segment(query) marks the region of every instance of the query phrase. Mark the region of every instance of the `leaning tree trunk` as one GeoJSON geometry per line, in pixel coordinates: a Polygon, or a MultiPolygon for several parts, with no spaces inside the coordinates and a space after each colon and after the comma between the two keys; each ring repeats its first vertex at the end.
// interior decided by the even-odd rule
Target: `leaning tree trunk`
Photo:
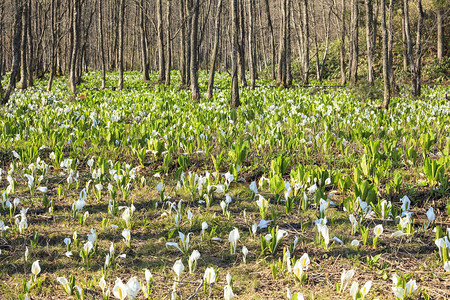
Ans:
{"type": "Polygon", "coordinates": [[[119,48],[118,59],[119,75],[118,86],[118,90],[122,90],[124,86],[124,81],[123,77],[124,69],[123,57],[124,47],[124,22],[125,4],[125,0],[120,0],[119,15],[119,48]]]}
{"type": "Polygon", "coordinates": [[[366,14],[366,31],[367,53],[367,60],[368,68],[367,72],[369,85],[373,85],[374,83],[373,72],[373,59],[374,53],[373,36],[374,32],[373,27],[373,1],[371,0],[365,0],[366,14]]]}
{"type": "Polygon", "coordinates": [[[72,44],[71,55],[69,70],[69,85],[72,92],[76,96],[77,92],[76,73],[79,47],[80,41],[80,30],[79,15],[81,12],[81,0],[73,0],[73,15],[72,13],[73,41],[70,43],[72,44]]]}
{"type": "Polygon", "coordinates": [[[238,75],[238,59],[237,55],[238,47],[238,29],[239,25],[238,16],[238,5],[237,0],[230,0],[230,6],[232,17],[231,48],[231,62],[232,66],[231,71],[231,92],[230,107],[236,107],[240,106],[239,94],[238,75]]]}
{"type": "Polygon", "coordinates": [[[22,16],[22,29],[21,46],[21,50],[20,69],[21,67],[20,81],[17,88],[20,89],[26,89],[27,87],[27,34],[28,25],[27,27],[28,19],[27,14],[28,16],[29,3],[24,3],[23,5],[22,16]]]}
{"type": "Polygon", "coordinates": [[[263,0],[265,5],[265,9],[267,17],[267,25],[269,29],[270,33],[271,43],[271,59],[272,69],[271,67],[272,75],[272,80],[276,80],[275,67],[275,59],[276,55],[275,44],[274,32],[272,23],[271,18],[270,9],[268,0],[263,0]]]}
{"type": "Polygon", "coordinates": [[[382,43],[383,65],[383,74],[384,88],[384,92],[383,109],[388,110],[391,95],[390,90],[389,60],[388,51],[388,37],[386,21],[386,9],[384,1],[381,1],[381,5],[382,9],[381,11],[382,17],[382,43]]]}
{"type": "Polygon", "coordinates": [[[165,80],[165,61],[164,48],[163,19],[162,4],[162,0],[157,0],[157,25],[158,47],[158,59],[159,57],[158,64],[159,68],[158,69],[159,73],[158,80],[159,83],[163,83],[165,80]]]}
{"type": "Polygon", "coordinates": [[[196,102],[200,100],[200,95],[198,81],[198,43],[197,45],[198,37],[197,39],[198,31],[198,27],[199,5],[199,0],[194,0],[193,7],[193,12],[191,28],[191,53],[190,74],[191,88],[192,100],[196,102]]]}
{"type": "Polygon", "coordinates": [[[254,0],[248,0],[247,4],[248,8],[248,44],[249,45],[248,50],[248,59],[250,78],[250,88],[253,89],[255,88],[256,74],[256,65],[255,48],[255,44],[254,21],[254,15],[255,5],[254,0]]]}
{"type": "Polygon", "coordinates": [[[218,48],[219,47],[220,23],[220,19],[222,8],[222,0],[219,0],[216,17],[215,22],[215,37],[212,56],[211,61],[209,78],[208,85],[207,94],[207,98],[212,98],[213,94],[213,90],[215,73],[216,64],[218,48]]]}
{"type": "Polygon", "coordinates": [[[7,103],[12,92],[15,88],[17,75],[20,71],[20,63],[21,45],[22,23],[22,19],[23,5],[22,0],[15,0],[14,4],[16,9],[15,15],[14,26],[13,49],[13,63],[9,81],[8,85],[2,99],[1,99],[1,104],[5,104],[7,103]]]}

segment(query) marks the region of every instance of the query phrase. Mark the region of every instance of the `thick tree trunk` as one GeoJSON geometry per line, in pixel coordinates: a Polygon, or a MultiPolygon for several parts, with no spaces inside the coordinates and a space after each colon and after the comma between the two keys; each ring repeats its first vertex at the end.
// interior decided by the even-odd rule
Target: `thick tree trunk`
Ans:
{"type": "Polygon", "coordinates": [[[342,0],[341,3],[342,10],[341,11],[341,19],[340,40],[340,63],[341,79],[341,83],[343,86],[346,82],[346,72],[345,67],[346,69],[345,60],[345,38],[346,34],[345,19],[345,0],[342,0]]]}
{"type": "Polygon", "coordinates": [[[73,40],[71,43],[72,44],[70,64],[69,67],[70,68],[69,73],[69,85],[71,90],[73,94],[77,95],[77,89],[76,74],[78,55],[80,40],[80,22],[79,22],[81,10],[81,5],[80,0],[73,0],[73,12],[72,16],[73,40]]]}
{"type": "Polygon", "coordinates": [[[158,56],[159,60],[158,61],[159,70],[158,82],[162,84],[165,80],[165,61],[164,46],[163,19],[162,4],[162,0],[157,0],[157,24],[158,46],[158,56]]]}
{"type": "Polygon", "coordinates": [[[373,1],[371,0],[365,0],[366,14],[366,31],[367,53],[368,75],[368,81],[370,85],[373,85],[374,81],[373,74],[373,59],[374,51],[373,36],[374,32],[373,27],[373,1]]]}
{"type": "Polygon", "coordinates": [[[21,44],[21,48],[20,69],[21,67],[20,81],[18,84],[17,88],[20,89],[26,89],[27,87],[27,78],[28,80],[27,73],[27,35],[28,25],[27,27],[28,19],[28,12],[29,6],[28,2],[23,4],[22,17],[22,29],[21,44]]]}
{"type": "Polygon", "coordinates": [[[20,70],[21,43],[22,27],[22,19],[23,5],[22,0],[15,0],[14,2],[16,10],[15,14],[14,27],[13,50],[13,62],[12,69],[8,85],[2,99],[1,99],[1,104],[5,104],[7,103],[12,92],[15,88],[17,75],[19,74],[20,70]]]}
{"type": "Polygon", "coordinates": [[[208,85],[207,94],[207,98],[212,98],[213,94],[214,81],[216,65],[217,55],[219,45],[220,31],[220,19],[222,8],[222,0],[219,0],[216,17],[215,20],[215,37],[212,56],[211,59],[210,71],[208,85]]]}
{"type": "Polygon", "coordinates": [[[275,59],[276,55],[275,44],[274,32],[272,23],[271,18],[270,9],[268,0],[263,0],[265,5],[265,9],[267,17],[267,25],[269,29],[271,42],[271,52],[272,76],[272,80],[276,80],[275,69],[275,59]]]}
{"type": "Polygon", "coordinates": [[[98,20],[99,40],[100,52],[101,58],[100,56],[101,62],[102,74],[102,78],[101,89],[104,89],[106,86],[106,66],[104,48],[103,27],[103,23],[102,4],[103,0],[98,0],[98,8],[97,6],[98,12],[98,20]]]}
{"type": "Polygon", "coordinates": [[[190,74],[191,88],[192,100],[196,102],[200,100],[200,95],[198,81],[198,42],[197,44],[198,38],[198,28],[199,6],[199,0],[194,0],[193,7],[193,12],[191,28],[191,53],[190,74]]]}
{"type": "Polygon", "coordinates": [[[391,95],[390,94],[390,83],[389,68],[388,45],[388,37],[386,21],[386,9],[384,1],[381,1],[382,11],[381,10],[382,18],[382,43],[383,65],[383,72],[384,88],[384,92],[383,109],[388,110],[391,95]]]}
{"type": "Polygon", "coordinates": [[[239,94],[238,75],[238,59],[237,55],[238,47],[238,29],[239,25],[238,16],[238,0],[230,0],[230,6],[232,17],[232,28],[231,33],[232,37],[231,46],[231,62],[232,66],[231,71],[231,92],[230,107],[236,107],[240,106],[239,94]]]}
{"type": "Polygon", "coordinates": [[[408,68],[408,48],[406,35],[405,22],[405,10],[403,2],[402,4],[403,4],[401,9],[402,19],[402,31],[403,53],[403,68],[404,72],[407,72],[408,68]]]}
{"type": "Polygon", "coordinates": [[[122,90],[124,86],[124,78],[123,80],[124,66],[123,56],[124,48],[124,28],[125,0],[120,0],[119,15],[119,44],[118,63],[119,71],[118,90],[122,90]]]}
{"type": "Polygon", "coordinates": [[[254,21],[254,15],[255,5],[254,0],[248,0],[247,4],[248,6],[248,19],[249,17],[248,24],[248,40],[249,44],[248,51],[248,59],[250,78],[250,88],[253,89],[255,88],[256,74],[256,65],[255,48],[255,44],[254,21]]]}

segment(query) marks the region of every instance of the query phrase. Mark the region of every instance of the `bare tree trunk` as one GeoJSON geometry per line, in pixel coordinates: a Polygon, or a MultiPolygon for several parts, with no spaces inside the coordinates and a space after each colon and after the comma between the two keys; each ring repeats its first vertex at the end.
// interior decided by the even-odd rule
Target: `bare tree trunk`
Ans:
{"type": "Polygon", "coordinates": [[[341,3],[342,8],[341,13],[341,20],[340,41],[340,62],[341,80],[341,84],[345,85],[346,81],[346,72],[345,67],[346,69],[345,62],[345,38],[346,34],[345,21],[345,0],[342,0],[341,3]]]}
{"type": "Polygon", "coordinates": [[[320,69],[319,80],[321,81],[323,80],[324,68],[328,53],[329,48],[330,30],[330,26],[331,22],[330,22],[332,10],[334,5],[334,1],[329,4],[329,9],[327,17],[325,17],[325,7],[323,7],[323,15],[322,13],[323,23],[327,25],[325,25],[325,34],[326,36],[325,49],[320,69]]]}
{"type": "Polygon", "coordinates": [[[198,42],[197,44],[198,38],[198,28],[199,6],[199,0],[194,0],[193,7],[193,12],[191,30],[191,53],[190,74],[192,101],[196,102],[200,100],[200,95],[198,83],[198,42]]]}
{"type": "Polygon", "coordinates": [[[34,58],[33,60],[34,55],[33,42],[32,36],[31,17],[31,1],[28,5],[27,18],[27,35],[28,53],[27,66],[28,86],[30,87],[34,86],[34,58]]]}
{"type": "Polygon", "coordinates": [[[286,26],[287,4],[287,0],[281,0],[281,10],[282,18],[281,16],[280,35],[279,55],[278,58],[278,67],[277,82],[278,86],[282,87],[286,87],[286,26]]]}
{"type": "Polygon", "coordinates": [[[305,84],[308,84],[309,80],[309,53],[310,49],[309,44],[309,27],[308,0],[303,0],[302,3],[303,4],[302,11],[302,34],[303,38],[302,43],[303,47],[302,64],[302,71],[303,75],[302,76],[305,84]]]}
{"type": "Polygon", "coordinates": [[[125,4],[125,0],[120,0],[119,15],[119,44],[118,63],[119,71],[118,90],[122,90],[124,86],[124,81],[123,77],[124,69],[123,55],[124,49],[124,24],[125,4]]]}
{"type": "Polygon", "coordinates": [[[255,44],[254,21],[254,15],[255,5],[254,0],[248,0],[248,18],[249,16],[248,39],[249,44],[248,51],[248,59],[250,78],[250,88],[253,89],[255,88],[256,74],[256,65],[255,48],[255,44]]]}
{"type": "Polygon", "coordinates": [[[292,77],[291,58],[291,10],[291,6],[292,0],[287,0],[287,7],[286,28],[286,56],[285,60],[286,66],[286,85],[291,87],[293,79],[292,77]]]}
{"type": "Polygon", "coordinates": [[[246,69],[245,58],[245,22],[244,17],[245,13],[244,4],[243,0],[238,0],[239,6],[239,31],[240,35],[239,46],[239,53],[238,51],[239,56],[240,78],[241,83],[243,87],[247,87],[247,82],[245,73],[246,69]]]}
{"type": "Polygon", "coordinates": [[[192,16],[191,12],[192,6],[192,0],[186,0],[186,7],[187,23],[186,21],[187,26],[186,27],[187,29],[185,41],[186,49],[186,85],[190,86],[191,80],[190,74],[191,68],[190,66],[191,62],[191,30],[192,16]]]}
{"type": "Polygon", "coordinates": [[[79,30],[80,25],[79,18],[80,20],[81,5],[80,0],[73,0],[73,11],[72,18],[73,36],[71,54],[69,76],[69,85],[71,90],[73,94],[77,94],[76,71],[77,66],[78,54],[80,39],[80,28],[79,30]]]}
{"type": "Polygon", "coordinates": [[[237,0],[230,0],[230,6],[232,17],[232,31],[231,60],[232,65],[231,74],[231,92],[230,107],[236,107],[240,106],[239,94],[238,75],[238,59],[237,55],[238,47],[238,29],[239,25],[238,16],[238,5],[237,0]]]}
{"type": "Polygon", "coordinates": [[[102,3],[102,0],[98,0],[98,8],[97,6],[98,12],[98,20],[99,40],[101,58],[102,78],[101,89],[104,89],[106,86],[106,66],[104,48],[103,27],[102,3]]]}
{"type": "Polygon", "coordinates": [[[405,22],[405,9],[403,4],[401,9],[402,19],[402,33],[403,51],[403,68],[404,72],[407,72],[408,68],[408,48],[406,35],[405,22]]]}
{"type": "Polygon", "coordinates": [[[414,95],[416,96],[420,96],[421,94],[421,75],[422,67],[421,69],[422,62],[421,64],[422,52],[422,36],[423,22],[424,14],[422,4],[422,0],[418,0],[417,2],[418,16],[417,32],[416,41],[416,50],[415,57],[416,61],[415,63],[416,67],[416,71],[414,83],[415,87],[413,90],[415,91],[414,95]]]}
{"type": "Polygon", "coordinates": [[[270,9],[268,0],[263,0],[265,5],[265,9],[267,17],[267,25],[269,29],[270,33],[271,43],[271,48],[272,56],[271,60],[272,68],[272,80],[274,80],[276,79],[275,70],[275,59],[276,55],[275,48],[275,43],[274,32],[272,23],[271,18],[270,9]]]}
{"type": "Polygon", "coordinates": [[[57,35],[55,28],[56,13],[55,0],[51,0],[51,7],[50,5],[51,13],[51,25],[50,23],[52,35],[51,56],[51,70],[49,79],[47,87],[47,91],[50,92],[52,88],[53,79],[55,74],[56,69],[55,58],[55,50],[57,35]]]}
{"type": "Polygon", "coordinates": [[[8,85],[2,99],[1,99],[1,104],[5,104],[7,103],[12,92],[15,88],[17,75],[19,74],[20,70],[19,71],[20,65],[21,44],[22,24],[22,19],[23,5],[22,0],[15,0],[14,2],[16,10],[15,14],[14,27],[13,50],[13,62],[12,69],[8,85]]]}
{"type": "Polygon", "coordinates": [[[28,2],[23,4],[22,17],[22,26],[21,49],[21,59],[20,66],[21,70],[20,81],[18,84],[17,88],[20,89],[26,89],[27,87],[27,78],[28,80],[27,73],[27,33],[28,25],[27,27],[28,19],[28,12],[29,6],[28,2]]]}
{"type": "Polygon", "coordinates": [[[388,111],[391,96],[390,91],[389,59],[388,54],[388,37],[386,21],[386,9],[384,1],[381,1],[381,5],[382,9],[381,13],[382,15],[382,36],[383,42],[382,41],[383,64],[383,71],[384,89],[384,93],[383,108],[388,111]]]}
{"type": "Polygon", "coordinates": [[[440,4],[437,4],[438,6],[436,11],[437,19],[436,18],[437,24],[437,57],[440,63],[442,62],[442,59],[444,55],[445,49],[445,44],[444,39],[445,41],[443,25],[444,23],[444,13],[443,9],[440,4]]]}
{"type": "Polygon", "coordinates": [[[180,65],[181,85],[186,85],[186,53],[185,46],[186,34],[185,5],[185,0],[180,0],[180,9],[179,14],[181,25],[180,49],[181,50],[180,57],[180,65]]]}
{"type": "Polygon", "coordinates": [[[164,48],[163,19],[162,4],[162,0],[157,0],[157,25],[158,45],[159,71],[158,82],[162,84],[165,80],[165,59],[164,48]]]}
{"type": "Polygon", "coordinates": [[[147,58],[147,47],[146,38],[145,21],[145,17],[144,12],[145,8],[145,4],[144,0],[141,0],[140,3],[140,34],[141,42],[140,40],[141,48],[141,67],[143,75],[143,80],[148,82],[149,78],[149,74],[147,58]]]}
{"type": "Polygon", "coordinates": [[[171,80],[171,76],[170,71],[171,73],[172,56],[171,49],[172,51],[171,42],[171,28],[170,23],[171,9],[171,0],[166,0],[167,2],[166,24],[168,24],[167,29],[167,44],[166,42],[167,48],[167,53],[166,72],[165,85],[170,86],[171,80]]]}
{"type": "Polygon", "coordinates": [[[373,74],[373,57],[374,53],[373,36],[374,31],[373,28],[373,1],[371,0],[365,0],[366,14],[366,32],[367,52],[368,74],[368,81],[370,85],[373,85],[374,81],[373,74]]]}
{"type": "Polygon", "coordinates": [[[388,39],[388,53],[389,65],[388,63],[389,69],[390,83],[391,95],[397,93],[397,88],[393,71],[393,30],[394,32],[393,26],[394,20],[393,22],[394,12],[394,0],[390,0],[389,7],[389,18],[388,39]]]}
{"type": "Polygon", "coordinates": [[[358,69],[358,54],[359,50],[358,45],[358,30],[359,26],[358,17],[359,13],[358,0],[352,0],[351,9],[351,19],[350,42],[350,64],[349,68],[350,76],[350,84],[355,85],[357,81],[358,69]]]}
{"type": "Polygon", "coordinates": [[[215,37],[212,56],[211,61],[209,78],[208,85],[207,94],[207,98],[212,98],[213,94],[214,81],[216,65],[217,55],[219,45],[220,31],[220,19],[222,8],[222,0],[219,0],[218,5],[215,21],[215,37]]]}

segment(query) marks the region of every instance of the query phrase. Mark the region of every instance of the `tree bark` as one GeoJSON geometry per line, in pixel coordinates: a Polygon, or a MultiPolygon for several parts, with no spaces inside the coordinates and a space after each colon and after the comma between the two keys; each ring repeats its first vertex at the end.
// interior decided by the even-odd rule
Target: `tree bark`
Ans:
{"type": "Polygon", "coordinates": [[[101,89],[104,89],[106,86],[106,66],[105,57],[104,46],[103,27],[103,23],[102,4],[103,0],[98,0],[98,21],[99,39],[100,53],[101,55],[100,60],[101,58],[102,78],[101,89]]]}
{"type": "Polygon", "coordinates": [[[340,63],[341,79],[341,83],[343,86],[346,82],[346,72],[345,67],[346,69],[345,60],[345,38],[346,34],[345,19],[345,0],[342,0],[341,3],[342,10],[341,11],[341,19],[340,40],[340,63]]]}
{"type": "Polygon", "coordinates": [[[272,76],[272,80],[276,80],[275,69],[275,59],[276,55],[275,48],[275,42],[273,26],[272,24],[271,17],[270,9],[268,0],[263,0],[265,5],[265,9],[267,17],[267,25],[269,29],[270,34],[271,46],[271,52],[272,76]]]}
{"type": "Polygon", "coordinates": [[[140,0],[140,21],[139,28],[140,26],[140,30],[141,58],[141,67],[143,75],[143,80],[148,82],[149,78],[149,72],[147,58],[147,45],[146,38],[145,21],[145,17],[144,12],[145,8],[145,4],[144,0],[140,0]]]}
{"type": "Polygon", "coordinates": [[[198,37],[197,39],[198,33],[198,27],[199,5],[199,0],[194,0],[193,7],[193,12],[191,28],[191,53],[190,74],[192,101],[196,102],[200,100],[200,95],[198,81],[198,43],[197,45],[198,37]]]}
{"type": "Polygon", "coordinates": [[[180,65],[181,85],[185,86],[186,84],[186,52],[185,48],[186,32],[186,27],[185,23],[186,23],[185,17],[186,19],[185,12],[185,0],[180,0],[180,9],[179,14],[181,25],[180,47],[181,52],[179,62],[180,60],[180,65]]]}
{"type": "Polygon", "coordinates": [[[27,35],[28,25],[27,27],[28,19],[28,12],[29,6],[28,2],[23,4],[22,17],[22,29],[21,44],[21,48],[20,69],[21,67],[20,81],[18,84],[17,88],[20,89],[26,89],[27,87],[27,78],[28,80],[27,73],[27,35]]]}
{"type": "Polygon", "coordinates": [[[158,82],[162,84],[165,80],[165,61],[164,46],[163,19],[162,4],[162,0],[157,0],[157,24],[158,46],[158,56],[159,60],[158,61],[159,70],[158,82]]]}
{"type": "Polygon", "coordinates": [[[250,78],[250,88],[253,89],[255,88],[256,76],[256,65],[255,48],[255,44],[254,21],[254,15],[255,5],[254,0],[248,0],[247,4],[248,6],[248,16],[249,20],[248,21],[248,40],[249,44],[248,51],[248,59],[250,78]]]}
{"type": "Polygon", "coordinates": [[[309,25],[308,0],[303,0],[302,3],[303,4],[302,11],[302,36],[303,38],[302,43],[303,47],[302,52],[302,75],[304,83],[307,85],[309,81],[309,53],[310,49],[309,44],[309,25]]]}
{"type": "Polygon", "coordinates": [[[281,0],[281,10],[282,18],[281,16],[280,35],[279,51],[278,62],[277,85],[281,87],[286,87],[286,27],[287,5],[287,0],[281,0]]]}
{"type": "Polygon", "coordinates": [[[51,47],[50,52],[51,50],[51,70],[49,79],[47,87],[47,92],[50,92],[52,88],[52,85],[54,77],[56,70],[55,51],[57,35],[55,28],[56,13],[55,0],[51,0],[50,8],[51,12],[51,22],[50,20],[51,24],[50,23],[52,35],[51,47]]]}
{"type": "Polygon", "coordinates": [[[239,25],[238,16],[238,5],[237,0],[230,0],[230,6],[232,17],[232,29],[231,36],[232,34],[231,49],[231,62],[232,66],[231,71],[231,92],[230,107],[236,107],[240,106],[239,94],[238,75],[238,68],[237,63],[238,65],[237,59],[238,60],[237,56],[238,46],[238,29],[239,25]]]}
{"type": "Polygon", "coordinates": [[[118,63],[119,71],[118,90],[122,90],[124,86],[124,78],[123,80],[124,66],[123,56],[124,48],[124,24],[125,4],[125,0],[120,0],[119,15],[119,44],[118,63]]]}
{"type": "Polygon", "coordinates": [[[78,55],[80,39],[80,22],[79,22],[81,10],[81,4],[80,0],[73,0],[73,10],[72,19],[73,39],[71,43],[72,44],[69,75],[69,85],[72,92],[75,96],[77,93],[77,89],[76,74],[78,55]]]}
{"type": "Polygon", "coordinates": [[[373,72],[373,57],[374,53],[373,36],[374,32],[373,27],[373,1],[371,0],[365,0],[366,14],[366,33],[367,53],[368,75],[368,83],[371,85],[375,84],[374,83],[373,72]]]}
{"type": "Polygon", "coordinates": [[[395,79],[393,71],[393,41],[394,27],[393,29],[394,23],[393,19],[394,15],[394,0],[390,0],[389,5],[389,18],[388,39],[388,45],[389,73],[390,83],[391,95],[398,92],[397,91],[398,89],[395,82],[395,79]]]}
{"type": "Polygon", "coordinates": [[[349,68],[350,76],[350,81],[351,85],[355,85],[357,81],[358,69],[358,56],[359,48],[358,39],[359,19],[358,17],[359,13],[358,0],[352,0],[351,7],[351,19],[350,42],[350,63],[349,68]]]}
{"type": "Polygon", "coordinates": [[[245,73],[246,69],[245,58],[245,17],[244,19],[245,12],[243,0],[239,0],[238,2],[239,8],[239,34],[240,32],[239,38],[240,36],[239,43],[239,58],[240,76],[240,80],[243,87],[247,86],[246,74],[245,73]]]}
{"type": "Polygon", "coordinates": [[[291,7],[292,0],[287,0],[287,6],[286,27],[286,53],[285,57],[286,71],[286,84],[287,86],[291,86],[293,81],[291,63],[291,12],[292,8],[291,7]]]}
{"type": "Polygon", "coordinates": [[[443,25],[444,23],[443,18],[444,20],[444,13],[443,8],[439,5],[441,4],[437,4],[438,6],[436,11],[437,19],[436,17],[437,25],[437,57],[440,63],[442,63],[442,59],[444,55],[445,49],[445,44],[444,39],[445,41],[443,25]]]}
{"type": "Polygon", "coordinates": [[[388,45],[388,37],[386,21],[386,9],[384,1],[381,1],[381,5],[382,9],[381,11],[382,17],[382,43],[383,65],[383,73],[384,89],[384,93],[383,108],[388,111],[391,96],[390,91],[390,81],[389,68],[388,45]]]}
{"type": "Polygon", "coordinates": [[[170,23],[171,9],[171,0],[166,0],[167,2],[166,24],[168,24],[167,29],[167,44],[166,42],[167,48],[167,53],[166,72],[165,85],[170,87],[171,79],[171,73],[170,75],[171,69],[172,59],[172,55],[171,50],[172,52],[171,41],[171,28],[169,24],[172,24],[170,23]]]}
{"type": "Polygon", "coordinates": [[[23,5],[22,0],[15,0],[14,2],[16,10],[15,14],[14,25],[13,51],[13,62],[12,69],[8,85],[2,99],[1,99],[1,104],[5,104],[7,103],[12,92],[15,88],[17,75],[19,74],[20,70],[21,43],[22,27],[22,19],[23,5]]]}
{"type": "Polygon", "coordinates": [[[219,45],[220,31],[220,19],[222,8],[222,0],[219,0],[217,10],[217,12],[215,20],[215,37],[212,56],[211,61],[209,78],[208,85],[207,94],[207,98],[212,98],[213,94],[214,81],[216,65],[217,55],[219,45]]]}

